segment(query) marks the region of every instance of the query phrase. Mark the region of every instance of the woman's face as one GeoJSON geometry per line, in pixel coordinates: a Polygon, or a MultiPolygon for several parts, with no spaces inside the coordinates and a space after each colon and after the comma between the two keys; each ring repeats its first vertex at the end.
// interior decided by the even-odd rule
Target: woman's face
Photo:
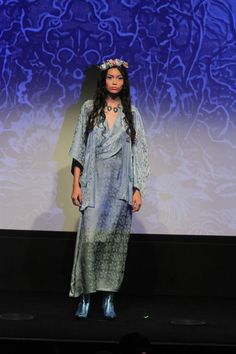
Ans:
{"type": "Polygon", "coordinates": [[[124,84],[124,80],[123,76],[120,71],[116,68],[111,68],[107,71],[106,80],[106,89],[111,93],[119,93],[122,89],[124,84]]]}

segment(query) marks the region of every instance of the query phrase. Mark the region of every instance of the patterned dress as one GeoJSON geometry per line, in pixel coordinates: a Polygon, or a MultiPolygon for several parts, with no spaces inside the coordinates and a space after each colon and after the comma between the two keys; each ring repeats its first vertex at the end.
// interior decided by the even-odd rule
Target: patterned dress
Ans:
{"type": "Polygon", "coordinates": [[[109,128],[107,121],[98,123],[89,134],[86,147],[83,140],[86,124],[89,113],[93,107],[93,100],[87,100],[82,106],[77,122],[72,144],[69,153],[81,166],[81,174],[80,181],[82,192],[82,203],[80,207],[80,217],[76,241],[69,296],[76,297],[83,293],[92,293],[98,291],[106,291],[117,292],[122,284],[125,268],[132,218],[131,206],[134,188],[138,188],[143,198],[146,179],[150,172],[147,142],[141,117],[136,107],[132,105],[132,110],[136,132],[136,143],[131,146],[131,140],[126,131],[127,127],[122,109],[118,112],[113,126],[109,128]]]}

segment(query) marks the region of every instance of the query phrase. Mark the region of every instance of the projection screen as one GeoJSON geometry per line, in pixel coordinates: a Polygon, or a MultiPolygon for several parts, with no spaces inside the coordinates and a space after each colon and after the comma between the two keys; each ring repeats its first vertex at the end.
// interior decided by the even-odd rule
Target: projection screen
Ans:
{"type": "Polygon", "coordinates": [[[236,1],[222,0],[121,1],[31,0],[26,1],[6,0],[0,3],[1,90],[0,101],[0,160],[1,166],[0,229],[76,231],[79,213],[70,200],[72,183],[71,162],[68,152],[80,108],[84,101],[93,97],[97,76],[96,65],[109,58],[121,58],[129,62],[129,74],[132,102],[141,113],[148,139],[151,172],[140,212],[133,215],[132,232],[148,234],[199,235],[236,235],[236,69],[235,21],[236,13],[236,1]]]}

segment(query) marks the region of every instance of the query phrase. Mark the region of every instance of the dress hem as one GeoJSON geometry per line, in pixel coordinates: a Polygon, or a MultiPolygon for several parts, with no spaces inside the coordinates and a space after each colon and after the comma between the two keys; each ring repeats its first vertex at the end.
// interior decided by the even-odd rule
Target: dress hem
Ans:
{"type": "MultiPolygon", "coordinates": [[[[115,290],[100,288],[98,288],[98,289],[87,292],[85,293],[88,294],[99,292],[101,291],[102,293],[102,291],[105,292],[117,292],[120,290],[115,290]]],[[[70,292],[69,297],[73,298],[77,298],[84,293],[82,292],[80,293],[78,294],[80,295],[72,295],[70,292]]]]}

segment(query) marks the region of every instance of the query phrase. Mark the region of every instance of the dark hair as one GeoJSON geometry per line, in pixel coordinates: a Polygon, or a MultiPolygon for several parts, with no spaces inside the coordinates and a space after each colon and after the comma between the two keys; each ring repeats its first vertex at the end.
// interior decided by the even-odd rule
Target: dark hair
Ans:
{"type": "MultiPolygon", "coordinates": [[[[104,111],[106,100],[108,93],[106,86],[106,79],[107,73],[110,68],[101,71],[100,77],[97,81],[97,87],[94,95],[93,102],[93,108],[89,115],[85,132],[85,144],[87,141],[89,133],[94,127],[98,123],[103,123],[106,119],[104,111]],[[101,118],[98,117],[101,115],[101,118]]],[[[132,145],[135,141],[136,134],[133,121],[133,115],[131,109],[130,85],[129,83],[128,74],[126,68],[122,66],[113,66],[118,69],[122,75],[124,79],[124,84],[121,91],[120,90],[119,95],[123,108],[123,112],[125,115],[124,119],[127,125],[127,132],[131,139],[132,145]]]]}

